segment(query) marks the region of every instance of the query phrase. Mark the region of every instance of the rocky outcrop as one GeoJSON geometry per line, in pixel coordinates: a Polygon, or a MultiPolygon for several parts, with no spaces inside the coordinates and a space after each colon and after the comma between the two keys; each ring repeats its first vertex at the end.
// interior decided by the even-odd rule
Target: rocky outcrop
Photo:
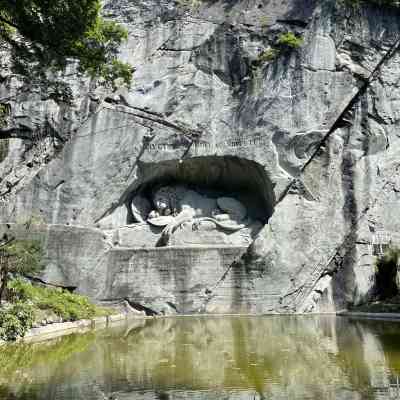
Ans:
{"type": "MultiPolygon", "coordinates": [[[[337,1],[290,0],[285,2],[253,1],[183,1],[143,0],[135,2],[107,0],[103,13],[128,27],[129,39],[120,54],[136,68],[132,88],[109,92],[98,82],[89,82],[70,71],[63,77],[71,86],[72,97],[65,101],[46,92],[45,88],[19,83],[18,78],[2,71],[0,101],[9,105],[8,127],[1,130],[8,143],[0,164],[1,223],[19,223],[34,215],[46,226],[43,242],[48,250],[48,263],[44,276],[59,284],[76,285],[80,291],[100,300],[107,291],[118,297],[118,290],[110,290],[118,269],[113,255],[125,252],[122,270],[136,271],[128,265],[134,250],[144,246],[166,254],[170,251],[154,249],[159,233],[144,223],[143,228],[132,224],[132,198],[138,193],[146,193],[159,184],[181,183],[228,194],[239,193],[243,204],[257,204],[255,214],[263,227],[251,244],[234,257],[229,265],[193,261],[191,254],[183,264],[189,272],[192,266],[200,266],[204,287],[216,287],[207,303],[206,312],[293,312],[332,311],[365,301],[372,293],[375,260],[370,244],[381,230],[391,235],[399,231],[398,209],[400,184],[398,171],[399,57],[398,52],[400,32],[397,10],[366,5],[351,9],[337,1]],[[302,47],[273,52],[281,34],[290,31],[303,38],[302,47]]],[[[197,283],[171,286],[172,272],[166,282],[163,267],[151,262],[130,277],[154,286],[154,292],[167,291],[159,298],[177,304],[178,292],[197,294],[197,283]]],[[[121,289],[123,296],[150,308],[156,303],[168,313],[176,310],[132,289],[129,293],[121,289]]],[[[221,260],[225,245],[236,245],[225,233],[219,233],[217,243],[221,248],[216,259],[221,260]]],[[[194,243],[190,235],[184,235],[188,254],[201,243],[194,243]]],[[[197,306],[184,311],[199,311],[197,306]]]]}

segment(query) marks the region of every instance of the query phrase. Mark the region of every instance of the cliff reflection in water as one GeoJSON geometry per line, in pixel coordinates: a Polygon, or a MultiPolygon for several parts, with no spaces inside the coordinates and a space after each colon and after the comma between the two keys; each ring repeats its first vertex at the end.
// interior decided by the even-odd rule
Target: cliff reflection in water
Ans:
{"type": "Polygon", "coordinates": [[[93,400],[114,398],[119,400],[136,399],[374,399],[400,398],[396,393],[396,376],[400,375],[400,324],[392,322],[356,321],[332,317],[200,317],[157,319],[133,322],[117,329],[64,338],[57,341],[40,345],[21,345],[2,348],[0,358],[0,399],[93,400]]]}

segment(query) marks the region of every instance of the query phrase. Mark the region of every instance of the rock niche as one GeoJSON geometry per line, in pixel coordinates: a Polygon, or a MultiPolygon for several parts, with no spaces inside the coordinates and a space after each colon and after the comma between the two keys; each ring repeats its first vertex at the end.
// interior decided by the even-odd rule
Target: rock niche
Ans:
{"type": "Polygon", "coordinates": [[[118,206],[105,217],[99,221],[97,226],[113,234],[113,245],[125,248],[175,246],[187,247],[200,246],[248,246],[265,224],[272,213],[273,203],[271,193],[268,193],[269,184],[267,176],[260,165],[250,161],[233,157],[200,157],[187,160],[180,160],[142,165],[144,179],[135,189],[128,193],[123,204],[118,206]],[[122,213],[126,219],[118,218],[122,213]]]}

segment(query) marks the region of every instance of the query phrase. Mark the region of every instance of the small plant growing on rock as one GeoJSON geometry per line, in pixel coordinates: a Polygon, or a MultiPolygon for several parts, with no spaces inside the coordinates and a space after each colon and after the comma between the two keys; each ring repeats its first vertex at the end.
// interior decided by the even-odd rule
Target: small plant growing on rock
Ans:
{"type": "Polygon", "coordinates": [[[264,51],[259,55],[258,59],[261,63],[273,61],[279,54],[279,52],[277,49],[271,48],[269,49],[264,51]]]}
{"type": "Polygon", "coordinates": [[[279,52],[278,50],[274,48],[270,48],[261,52],[258,56],[252,63],[252,68],[258,68],[265,64],[273,61],[279,56],[279,52]]]}
{"type": "Polygon", "coordinates": [[[252,67],[257,68],[265,64],[273,61],[278,58],[281,54],[286,53],[299,48],[303,43],[303,39],[297,36],[292,32],[287,32],[279,35],[274,45],[270,48],[261,52],[258,56],[257,59],[252,62],[252,67]]]}
{"type": "Polygon", "coordinates": [[[277,46],[283,49],[295,49],[299,48],[303,44],[303,40],[302,38],[297,36],[292,32],[286,32],[288,33],[283,33],[279,35],[277,42],[277,46]]]}

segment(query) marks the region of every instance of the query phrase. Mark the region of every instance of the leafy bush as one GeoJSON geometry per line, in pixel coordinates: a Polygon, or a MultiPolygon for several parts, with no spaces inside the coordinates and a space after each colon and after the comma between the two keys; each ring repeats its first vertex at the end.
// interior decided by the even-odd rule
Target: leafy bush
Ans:
{"type": "Polygon", "coordinates": [[[265,64],[273,61],[281,55],[294,49],[298,48],[303,44],[303,40],[301,37],[297,37],[294,33],[290,32],[280,34],[278,38],[273,47],[263,51],[258,55],[257,59],[252,62],[252,68],[257,68],[265,64]]]}
{"type": "Polygon", "coordinates": [[[40,244],[38,241],[26,240],[16,240],[5,246],[5,250],[6,254],[10,259],[9,271],[15,273],[31,273],[39,271],[42,267],[41,263],[42,257],[42,249],[40,244]]]}
{"type": "Polygon", "coordinates": [[[0,310],[0,339],[10,341],[15,340],[19,337],[23,337],[27,331],[32,326],[34,319],[34,308],[30,305],[26,303],[18,302],[11,306],[0,310]]]}
{"type": "Polygon", "coordinates": [[[303,44],[303,40],[301,37],[297,37],[293,32],[286,32],[288,33],[283,33],[279,35],[277,42],[277,45],[282,48],[290,49],[294,49],[298,48],[303,44]]]}
{"type": "Polygon", "coordinates": [[[279,50],[272,48],[270,48],[270,49],[262,51],[255,60],[252,61],[252,68],[255,69],[260,67],[267,63],[274,61],[279,55],[279,50]]]}
{"type": "Polygon", "coordinates": [[[44,310],[49,310],[53,312],[64,320],[68,321],[72,321],[80,319],[88,319],[96,316],[109,314],[107,310],[96,306],[89,301],[87,297],[71,293],[60,288],[51,288],[34,285],[21,279],[15,279],[9,283],[8,287],[12,298],[17,299],[17,301],[31,302],[36,308],[44,310]]]}
{"type": "Polygon", "coordinates": [[[1,253],[0,262],[0,301],[1,301],[9,279],[10,274],[32,274],[38,272],[42,267],[42,259],[43,253],[41,245],[38,241],[28,240],[10,240],[10,242],[0,248],[1,253]]]}

